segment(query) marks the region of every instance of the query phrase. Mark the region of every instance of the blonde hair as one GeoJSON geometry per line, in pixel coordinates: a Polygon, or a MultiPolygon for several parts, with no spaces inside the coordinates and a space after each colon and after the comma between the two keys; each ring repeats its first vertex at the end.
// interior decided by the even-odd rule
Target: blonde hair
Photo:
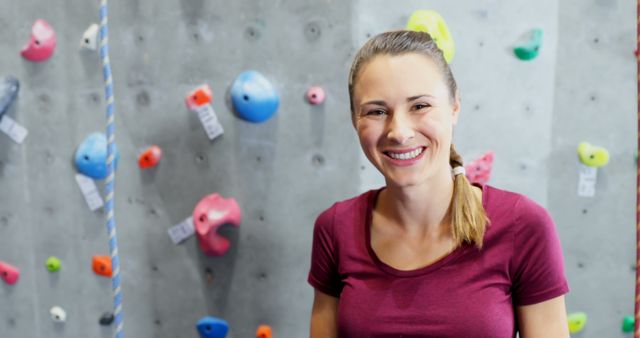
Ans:
{"type": "MultiPolygon", "coordinates": [[[[378,55],[389,55],[393,56],[411,53],[418,53],[426,56],[433,60],[442,74],[449,91],[451,103],[455,102],[457,90],[457,85],[450,68],[445,60],[442,52],[429,34],[422,32],[408,31],[402,30],[383,33],[375,36],[366,42],[357,53],[350,70],[348,87],[349,91],[351,112],[353,117],[354,111],[353,101],[354,87],[359,73],[364,65],[378,55]]],[[[482,248],[484,234],[489,222],[486,212],[482,204],[482,198],[475,194],[473,187],[464,174],[454,175],[454,185],[453,194],[449,210],[450,214],[452,236],[457,247],[465,243],[473,244],[480,249],[482,248]]],[[[451,143],[450,154],[450,164],[452,168],[463,166],[463,161],[460,155],[456,152],[455,147],[451,143]]]]}

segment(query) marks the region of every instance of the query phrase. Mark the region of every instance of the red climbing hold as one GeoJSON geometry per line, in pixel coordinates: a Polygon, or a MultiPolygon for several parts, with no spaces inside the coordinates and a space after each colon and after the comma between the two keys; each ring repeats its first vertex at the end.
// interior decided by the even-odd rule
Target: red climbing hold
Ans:
{"type": "Polygon", "coordinates": [[[495,154],[493,151],[489,151],[481,157],[471,162],[465,166],[466,175],[469,181],[472,183],[486,184],[490,178],[492,167],[493,162],[495,154]]]}
{"type": "Polygon", "coordinates": [[[188,94],[185,99],[187,107],[191,110],[193,110],[198,107],[212,102],[213,97],[212,96],[212,91],[208,84],[205,84],[200,86],[188,94]]]}
{"type": "Polygon", "coordinates": [[[5,262],[1,261],[0,262],[0,278],[2,278],[6,283],[11,285],[16,284],[18,280],[20,275],[20,272],[18,268],[11,265],[5,262]]]}
{"type": "Polygon", "coordinates": [[[110,256],[93,256],[92,263],[93,271],[97,274],[102,276],[112,278],[112,265],[110,256]]]}
{"type": "Polygon", "coordinates": [[[148,148],[139,156],[138,160],[138,164],[141,169],[151,168],[157,166],[162,156],[162,152],[161,148],[156,145],[153,145],[148,148]]]}
{"type": "Polygon", "coordinates": [[[38,62],[47,60],[53,53],[56,46],[56,35],[52,27],[45,21],[39,18],[33,25],[30,40],[22,49],[21,54],[23,57],[31,61],[38,62]]]}
{"type": "Polygon", "coordinates": [[[241,211],[235,199],[231,198],[225,199],[218,194],[214,193],[206,196],[200,200],[194,209],[192,217],[196,232],[201,248],[206,255],[215,256],[219,256],[224,255],[231,245],[228,240],[217,233],[219,227],[225,224],[231,224],[237,227],[240,225],[241,217],[241,211]]]}

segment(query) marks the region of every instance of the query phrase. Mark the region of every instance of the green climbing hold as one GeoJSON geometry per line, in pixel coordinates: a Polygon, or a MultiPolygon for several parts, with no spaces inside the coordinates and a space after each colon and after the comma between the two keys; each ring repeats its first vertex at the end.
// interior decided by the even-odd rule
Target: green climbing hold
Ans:
{"type": "Polygon", "coordinates": [[[61,261],[57,258],[53,256],[50,256],[46,261],[45,265],[49,272],[56,272],[60,270],[61,268],[61,261]]]}
{"type": "Polygon", "coordinates": [[[455,44],[446,23],[440,14],[433,10],[415,10],[409,18],[406,28],[407,30],[425,32],[429,34],[443,53],[443,55],[447,63],[451,62],[455,53],[455,44]]]}
{"type": "Polygon", "coordinates": [[[521,60],[528,61],[534,59],[538,54],[542,43],[543,31],[540,29],[534,29],[524,36],[516,45],[513,50],[515,55],[521,60]]]}
{"type": "Polygon", "coordinates": [[[568,322],[569,328],[570,333],[577,333],[583,330],[584,327],[587,321],[587,317],[586,313],[582,312],[577,312],[579,313],[575,313],[569,314],[568,318],[568,322]]]}
{"type": "Polygon", "coordinates": [[[622,323],[622,331],[625,333],[633,332],[635,327],[635,321],[633,316],[625,316],[622,323]]]}
{"type": "Polygon", "coordinates": [[[609,160],[609,153],[605,148],[601,147],[597,147],[592,145],[587,142],[581,142],[577,149],[580,161],[587,166],[596,168],[601,167],[607,164],[609,160]]]}

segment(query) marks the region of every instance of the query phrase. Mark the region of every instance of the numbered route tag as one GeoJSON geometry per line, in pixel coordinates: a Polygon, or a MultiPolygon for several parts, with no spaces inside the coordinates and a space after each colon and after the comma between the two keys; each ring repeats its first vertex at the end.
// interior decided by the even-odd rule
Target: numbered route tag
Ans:
{"type": "Polygon", "coordinates": [[[104,204],[103,200],[100,194],[94,181],[90,178],[81,174],[76,174],[75,178],[91,211],[94,211],[102,207],[104,204]]]}
{"type": "Polygon", "coordinates": [[[205,104],[194,108],[194,110],[197,114],[210,140],[212,140],[219,136],[223,134],[224,131],[222,126],[219,122],[214,110],[211,104],[205,104]]]}
{"type": "Polygon", "coordinates": [[[190,237],[194,235],[195,231],[193,222],[191,216],[184,220],[180,223],[168,229],[169,236],[174,244],[178,244],[190,237]]]}
{"type": "Polygon", "coordinates": [[[597,180],[597,168],[587,166],[583,164],[580,164],[580,168],[578,188],[578,196],[585,197],[595,197],[595,188],[597,180]]]}
{"type": "Polygon", "coordinates": [[[8,116],[4,115],[0,120],[0,130],[6,134],[15,142],[21,145],[28,133],[27,129],[19,124],[8,116]]]}

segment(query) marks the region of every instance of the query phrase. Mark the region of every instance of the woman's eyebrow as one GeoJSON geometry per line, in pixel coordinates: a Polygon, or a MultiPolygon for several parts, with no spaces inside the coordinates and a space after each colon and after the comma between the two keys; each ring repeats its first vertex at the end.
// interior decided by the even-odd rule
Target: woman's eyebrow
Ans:
{"type": "Polygon", "coordinates": [[[407,98],[407,102],[410,102],[416,100],[420,98],[426,97],[431,98],[435,98],[434,96],[427,94],[421,94],[423,95],[418,95],[410,97],[407,98]]]}
{"type": "Polygon", "coordinates": [[[382,100],[372,100],[374,101],[370,101],[362,103],[360,106],[370,105],[370,104],[374,105],[378,105],[385,106],[386,104],[386,102],[382,100]]]}

